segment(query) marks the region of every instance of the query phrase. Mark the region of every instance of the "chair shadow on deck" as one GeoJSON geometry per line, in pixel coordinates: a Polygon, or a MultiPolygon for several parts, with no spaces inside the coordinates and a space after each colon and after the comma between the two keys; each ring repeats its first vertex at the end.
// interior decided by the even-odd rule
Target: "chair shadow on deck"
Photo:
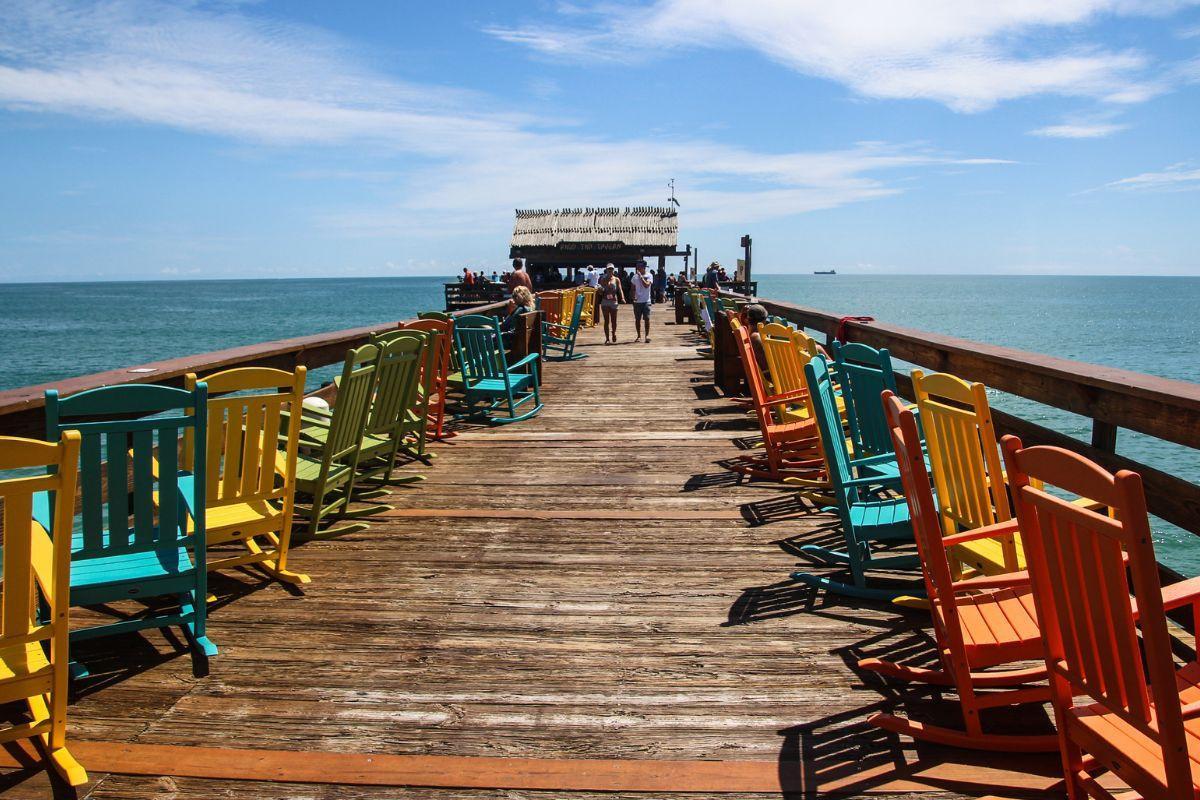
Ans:
{"type": "Polygon", "coordinates": [[[807,502],[794,490],[787,490],[767,499],[744,503],[739,508],[742,517],[754,528],[778,522],[813,516],[824,513],[820,509],[807,502]]]}
{"type": "MultiPolygon", "coordinates": [[[[906,796],[917,787],[900,783],[914,783],[936,792],[954,792],[979,797],[995,795],[1016,798],[1063,797],[1050,788],[1061,775],[1056,754],[1022,754],[1015,764],[1010,754],[966,750],[901,740],[897,735],[872,726],[865,720],[876,711],[895,713],[900,704],[911,718],[952,726],[961,713],[951,690],[947,699],[936,696],[946,689],[904,686],[856,669],[859,658],[876,656],[927,667],[937,667],[936,644],[928,629],[916,626],[921,614],[909,613],[892,626],[854,644],[832,650],[863,683],[849,690],[883,697],[872,697],[862,706],[780,730],[779,776],[784,798],[851,796],[890,790],[906,796]],[[1026,777],[1031,774],[1040,785],[1035,788],[1026,777]]],[[[1047,715],[1039,709],[995,709],[1026,729],[1043,724],[1054,730],[1047,715]]]]}
{"type": "MultiPolygon", "coordinates": [[[[88,675],[74,679],[72,683],[72,700],[78,700],[123,682],[153,668],[190,654],[189,646],[177,627],[166,627],[118,635],[109,639],[85,640],[70,645],[72,658],[87,666],[88,675]],[[161,637],[167,649],[154,643],[151,637],[161,637]]],[[[211,598],[207,604],[210,624],[214,622],[213,613],[228,605],[265,589],[277,589],[295,597],[304,596],[299,588],[248,568],[239,568],[232,574],[213,571],[208,577],[208,590],[211,598]]],[[[129,618],[149,605],[132,611],[124,607],[96,606],[93,611],[118,619],[129,618]]]]}
{"type": "Polygon", "coordinates": [[[1012,764],[1011,754],[977,752],[920,743],[904,744],[897,735],[869,725],[865,719],[874,712],[888,710],[888,703],[880,701],[778,731],[782,739],[778,763],[781,796],[787,800],[832,797],[857,797],[880,793],[919,797],[925,792],[952,792],[981,798],[999,795],[1008,798],[1060,798],[1066,795],[1049,788],[1058,782],[1057,756],[1046,754],[1021,754],[1020,764],[1012,764]],[[1014,768],[1019,773],[1038,777],[1043,785],[1035,787],[1005,770],[1014,768]]]}
{"type": "Polygon", "coordinates": [[[711,489],[723,489],[742,485],[745,481],[743,476],[736,473],[722,471],[718,473],[697,473],[688,478],[683,485],[681,492],[692,492],[711,489]]]}
{"type": "Polygon", "coordinates": [[[754,419],[742,415],[732,416],[728,418],[719,420],[708,419],[713,415],[707,414],[695,424],[694,430],[699,431],[712,430],[745,431],[757,430],[758,426],[754,419]]]}

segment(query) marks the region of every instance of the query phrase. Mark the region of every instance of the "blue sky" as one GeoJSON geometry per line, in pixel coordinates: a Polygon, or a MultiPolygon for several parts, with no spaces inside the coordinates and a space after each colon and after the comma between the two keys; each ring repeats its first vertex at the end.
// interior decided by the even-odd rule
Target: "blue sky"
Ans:
{"type": "Polygon", "coordinates": [[[506,258],[513,208],[662,203],[673,177],[681,204],[681,238],[709,258],[734,259],[740,234],[754,234],[756,269],[766,273],[833,267],[846,272],[1200,274],[1200,4],[1167,0],[874,1],[870,2],[663,0],[643,4],[574,2],[291,2],[166,4],[144,0],[84,4],[7,0],[0,13],[0,281],[450,274],[465,265],[496,266],[506,258]]]}

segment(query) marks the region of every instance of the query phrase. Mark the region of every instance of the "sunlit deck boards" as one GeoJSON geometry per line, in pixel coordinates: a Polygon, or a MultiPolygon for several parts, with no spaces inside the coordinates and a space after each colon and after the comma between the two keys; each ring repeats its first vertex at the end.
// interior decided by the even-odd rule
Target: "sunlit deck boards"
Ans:
{"type": "MultiPolygon", "coordinates": [[[[87,756],[108,742],[229,748],[520,758],[761,761],[792,790],[820,785],[890,797],[959,797],[980,770],[959,768],[931,749],[922,761],[945,780],[910,785],[887,775],[909,752],[863,722],[885,697],[848,667],[863,653],[907,648],[917,657],[931,652],[920,614],[818,597],[787,579],[798,563],[793,543],[827,535],[832,517],[798,505],[777,485],[740,482],[715,462],[740,452],[731,440],[752,435],[743,413],[710,391],[710,363],[696,355],[694,339],[657,310],[652,344],[602,345],[599,328],[582,333],[588,360],[548,366],[542,415],[514,426],[472,430],[440,446],[426,482],[394,491],[395,514],[373,520],[369,531],[295,548],[292,563],[314,578],[301,595],[250,576],[214,578],[210,631],[221,650],[208,678],[193,679],[188,659],[155,633],[120,640],[124,654],[97,661],[115,639],[78,649],[98,676],[81,683],[70,726],[99,798],[254,796],[259,798],[404,797],[522,797],[502,789],[436,790],[111,775],[87,756]]],[[[18,774],[5,777],[8,797],[44,797],[45,778],[18,774]]],[[[586,792],[554,791],[538,797],[592,797],[586,792]]]]}

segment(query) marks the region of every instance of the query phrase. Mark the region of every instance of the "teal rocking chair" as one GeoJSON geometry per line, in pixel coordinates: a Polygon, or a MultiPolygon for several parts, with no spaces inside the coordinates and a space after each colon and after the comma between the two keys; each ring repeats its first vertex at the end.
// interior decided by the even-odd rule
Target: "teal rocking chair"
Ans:
{"type": "Polygon", "coordinates": [[[908,505],[903,496],[882,496],[880,489],[900,487],[899,477],[872,474],[877,463],[894,455],[854,459],[848,450],[836,403],[836,399],[827,361],[816,355],[805,367],[805,376],[813,402],[817,424],[828,464],[832,489],[845,543],[845,550],[839,551],[811,544],[799,548],[803,554],[825,564],[848,567],[852,577],[851,584],[835,581],[826,576],[802,572],[793,573],[792,578],[818,588],[854,597],[887,601],[903,596],[924,596],[912,587],[894,590],[872,587],[867,583],[867,573],[872,570],[900,570],[918,568],[920,563],[918,555],[878,555],[873,548],[877,543],[894,544],[914,541],[908,505]]]}
{"type": "MultiPolygon", "coordinates": [[[[65,430],[78,430],[82,436],[80,461],[81,513],[76,520],[71,553],[70,597],[72,606],[99,606],[123,600],[156,601],[141,614],[117,622],[72,630],[71,642],[151,628],[181,627],[190,647],[195,675],[207,673],[207,659],[218,651],[206,635],[206,447],[196,448],[193,474],[179,471],[178,447],[182,431],[192,428],[196,441],[206,441],[207,385],[201,381],[193,391],[154,385],[122,385],[98,388],[60,399],[56,389],[45,392],[46,439],[57,442],[65,430]],[[162,605],[163,597],[175,602],[162,605]]],[[[53,513],[54,498],[40,494],[35,503],[35,517],[46,527],[53,513]]],[[[75,678],[88,674],[81,664],[71,665],[75,678]]]]}
{"type": "Polygon", "coordinates": [[[539,355],[535,353],[529,354],[512,365],[508,364],[503,346],[499,320],[485,315],[466,315],[456,319],[454,329],[455,344],[462,370],[465,411],[456,416],[461,418],[483,416],[495,424],[505,424],[530,418],[542,410],[537,374],[539,355]],[[521,411],[526,404],[533,405],[521,411]]]}
{"type": "Polygon", "coordinates": [[[577,292],[575,299],[574,306],[569,318],[569,324],[562,324],[543,321],[541,338],[542,346],[542,354],[544,358],[560,361],[576,360],[586,358],[586,354],[575,354],[576,337],[581,323],[583,303],[587,298],[583,292],[577,292]]]}

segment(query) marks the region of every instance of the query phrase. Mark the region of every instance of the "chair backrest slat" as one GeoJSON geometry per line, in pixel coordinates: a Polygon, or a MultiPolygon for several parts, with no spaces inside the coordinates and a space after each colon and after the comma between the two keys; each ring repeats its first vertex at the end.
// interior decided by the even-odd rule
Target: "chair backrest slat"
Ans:
{"type": "MultiPolygon", "coordinates": [[[[128,459],[129,437],[125,432],[107,433],[103,438],[104,450],[107,456],[107,481],[110,488],[107,499],[107,516],[110,540],[110,546],[114,548],[123,548],[129,546],[127,525],[121,523],[130,517],[129,498],[129,491],[114,491],[113,487],[126,486],[128,474],[128,459]]],[[[100,442],[100,437],[96,437],[96,442],[100,442]]]]}
{"type": "MultiPolygon", "coordinates": [[[[153,496],[155,489],[152,463],[155,445],[153,431],[135,431],[132,436],[133,456],[134,542],[138,548],[152,547],[156,536],[154,515],[153,496]]],[[[174,437],[164,437],[163,444],[164,449],[178,447],[174,437]]],[[[161,482],[174,481],[174,474],[168,476],[162,473],[159,477],[161,482]]],[[[176,526],[169,526],[163,530],[177,531],[176,526]]],[[[110,518],[109,530],[110,534],[115,526],[110,518]]],[[[174,487],[162,486],[164,492],[171,491],[174,487]]]]}
{"type": "MultiPolygon", "coordinates": [[[[81,443],[80,466],[82,525],[83,546],[85,550],[98,551],[103,548],[105,530],[104,513],[104,497],[102,479],[103,462],[101,437],[93,435],[84,437],[81,443]]],[[[110,479],[110,485],[125,487],[125,469],[114,483],[110,479]]],[[[48,431],[48,438],[59,431],[48,431]]],[[[125,537],[125,529],[122,525],[122,537],[125,537]]],[[[124,440],[123,434],[119,439],[124,440]]]]}

